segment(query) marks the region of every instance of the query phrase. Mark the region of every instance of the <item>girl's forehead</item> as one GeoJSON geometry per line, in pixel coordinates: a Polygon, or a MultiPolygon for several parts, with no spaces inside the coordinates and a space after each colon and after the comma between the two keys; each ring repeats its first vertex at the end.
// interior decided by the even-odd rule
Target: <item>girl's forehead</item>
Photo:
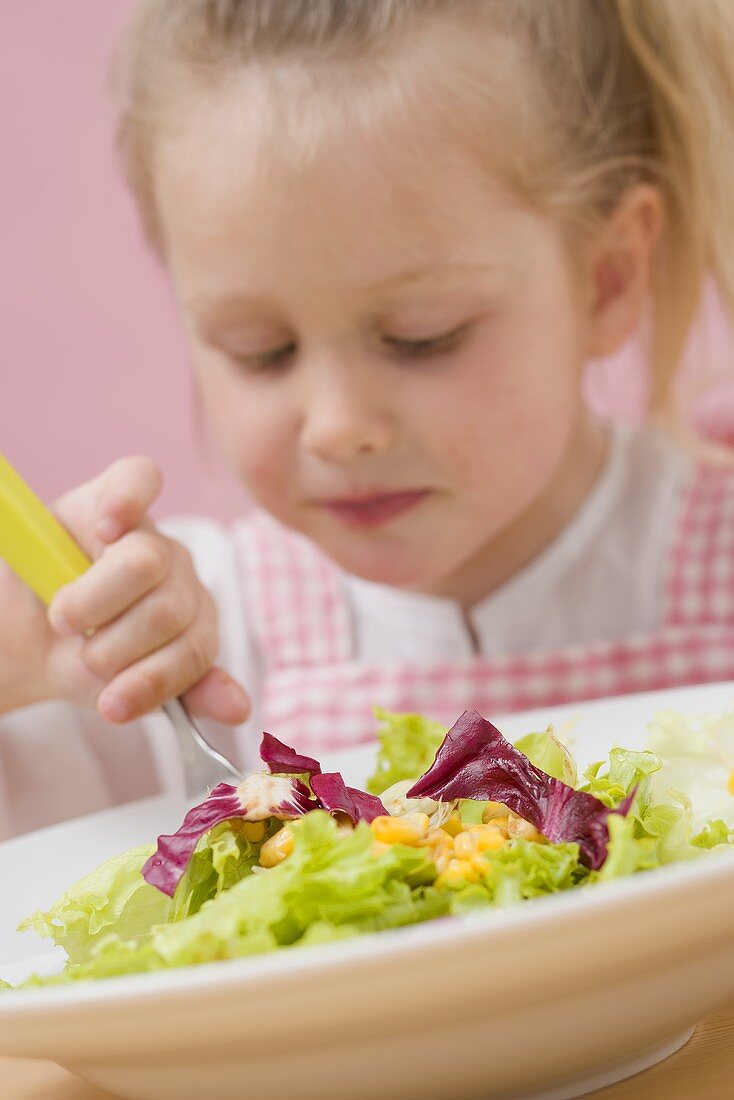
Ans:
{"type": "MultiPolygon", "coordinates": [[[[465,176],[471,165],[468,152],[433,120],[431,108],[404,108],[397,114],[352,119],[313,96],[301,103],[291,101],[287,113],[277,101],[233,86],[205,96],[191,113],[180,112],[174,125],[157,144],[155,156],[156,189],[169,203],[179,195],[188,204],[217,200],[231,217],[233,210],[262,206],[282,214],[300,205],[312,205],[327,192],[337,202],[341,197],[382,207],[401,207],[419,216],[423,210],[442,206],[449,217],[458,204],[445,190],[445,182],[459,170],[465,176]]],[[[491,175],[484,173],[483,190],[491,190],[491,175]]],[[[471,170],[478,174],[480,164],[476,158],[471,170]]]]}
{"type": "Polygon", "coordinates": [[[289,84],[293,73],[245,71],[213,91],[198,95],[190,109],[178,111],[156,147],[154,169],[156,200],[169,263],[176,280],[206,279],[207,267],[216,270],[216,278],[237,283],[248,277],[259,285],[282,286],[285,280],[338,278],[342,283],[366,286],[386,282],[397,272],[451,264],[500,264],[514,255],[523,212],[473,149],[446,126],[444,115],[427,100],[392,103],[390,97],[334,104],[326,99],[329,90],[289,84]]]}
{"type": "Polygon", "coordinates": [[[383,142],[377,150],[367,136],[354,133],[337,146],[326,147],[305,166],[284,157],[275,134],[254,141],[245,135],[229,142],[222,127],[210,130],[204,121],[166,146],[158,160],[156,183],[157,202],[168,254],[181,260],[201,252],[247,252],[256,263],[267,268],[280,257],[293,262],[306,250],[320,253],[324,262],[338,263],[353,255],[363,267],[371,257],[398,251],[403,262],[424,263],[429,255],[461,252],[473,225],[496,222],[498,234],[508,225],[503,216],[510,206],[479,168],[437,149],[433,160],[411,156],[396,142],[392,155],[383,142]]]}

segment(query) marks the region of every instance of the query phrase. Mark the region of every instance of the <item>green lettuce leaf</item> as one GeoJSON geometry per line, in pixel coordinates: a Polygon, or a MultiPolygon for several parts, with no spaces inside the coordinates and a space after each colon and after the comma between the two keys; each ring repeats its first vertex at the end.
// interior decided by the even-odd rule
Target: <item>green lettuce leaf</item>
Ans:
{"type": "Polygon", "coordinates": [[[121,940],[144,939],[154,925],[169,921],[178,921],[198,911],[205,902],[240,881],[258,861],[260,844],[251,844],[244,835],[241,821],[230,821],[218,826],[202,839],[172,899],[145,881],[141,873],[142,866],[155,850],[155,844],[141,846],[114,857],[69,888],[46,912],[38,911],[19,925],[18,931],[32,930],[42,937],[49,937],[66,951],[70,962],[75,965],[84,962],[101,940],[112,934],[121,940]]]}
{"type": "Polygon", "coordinates": [[[378,795],[398,781],[417,778],[430,767],[436,752],[447,732],[447,727],[422,716],[413,714],[396,714],[375,707],[375,713],[381,724],[378,729],[379,748],[376,765],[376,770],[367,782],[367,791],[378,795]]]}
{"type": "Polygon", "coordinates": [[[293,853],[275,868],[254,872],[202,904],[196,913],[176,922],[155,924],[146,935],[126,940],[112,932],[93,946],[86,959],[53,978],[32,978],[25,985],[42,985],[195,964],[255,954],[301,943],[320,942],[425,920],[448,913],[448,899],[444,893],[421,883],[433,879],[433,865],[427,862],[425,850],[396,845],[378,857],[371,854],[372,832],[364,822],[348,833],[341,832],[335,820],[323,811],[315,811],[290,824],[296,840],[293,853]]]}
{"type": "Polygon", "coordinates": [[[654,852],[658,865],[690,859],[700,854],[701,850],[691,845],[692,827],[690,806],[684,803],[659,803],[641,810],[637,819],[636,836],[641,839],[650,838],[655,842],[654,852]]]}
{"type": "Polygon", "coordinates": [[[690,800],[682,793],[676,803],[658,803],[645,806],[635,806],[628,817],[610,816],[608,823],[610,835],[607,858],[602,868],[590,877],[590,882],[607,880],[648,870],[675,862],[681,862],[700,857],[705,851],[721,845],[731,844],[734,840],[734,832],[721,821],[712,823],[700,833],[693,835],[693,821],[690,800]]]}
{"type": "Polygon", "coordinates": [[[488,869],[479,883],[457,890],[452,896],[451,913],[457,913],[488,904],[504,907],[529,898],[568,890],[588,878],[588,870],[579,862],[579,845],[570,843],[556,844],[539,843],[517,838],[502,848],[482,854],[488,869]]]}
{"type": "Polygon", "coordinates": [[[42,937],[49,937],[66,951],[71,962],[77,964],[84,961],[96,945],[112,931],[122,938],[144,937],[153,925],[169,918],[171,900],[144,881],[140,870],[155,849],[155,844],[148,844],[125,852],[109,860],[72,886],[46,912],[38,911],[18,925],[18,931],[32,930],[42,937]]]}
{"type": "Polygon", "coordinates": [[[734,844],[734,829],[730,828],[723,820],[719,819],[707,824],[704,828],[691,838],[691,844],[697,847],[709,850],[717,846],[727,844],[734,844]]]}
{"type": "Polygon", "coordinates": [[[650,798],[650,777],[662,767],[659,757],[648,751],[639,752],[620,748],[613,748],[610,753],[606,771],[602,773],[604,762],[597,762],[589,766],[584,773],[585,782],[578,789],[589,792],[609,807],[615,807],[637,787],[638,791],[636,801],[637,806],[649,804],[650,798]]]}
{"type": "Polygon", "coordinates": [[[730,827],[734,827],[734,714],[715,714],[693,719],[673,711],[658,713],[648,728],[648,745],[661,758],[662,766],[652,782],[652,797],[654,801],[664,802],[669,800],[671,789],[683,789],[691,801],[694,822],[700,829],[708,821],[719,819],[730,827]]]}
{"type": "Polygon", "coordinates": [[[603,866],[589,876],[589,883],[604,881],[637,873],[639,871],[649,870],[659,865],[654,838],[637,836],[637,822],[632,816],[611,815],[607,822],[610,836],[607,858],[603,866]]]}
{"type": "Polygon", "coordinates": [[[553,777],[575,788],[578,780],[576,764],[568,749],[557,737],[551,725],[544,732],[530,733],[514,743],[515,747],[530,759],[531,763],[553,777]]]}
{"type": "Polygon", "coordinates": [[[169,920],[180,920],[197,912],[205,902],[233,886],[252,871],[253,866],[258,865],[260,849],[264,840],[280,827],[282,822],[271,819],[267,824],[263,841],[255,843],[248,841],[241,819],[233,819],[221,823],[202,837],[172,898],[169,920]]]}

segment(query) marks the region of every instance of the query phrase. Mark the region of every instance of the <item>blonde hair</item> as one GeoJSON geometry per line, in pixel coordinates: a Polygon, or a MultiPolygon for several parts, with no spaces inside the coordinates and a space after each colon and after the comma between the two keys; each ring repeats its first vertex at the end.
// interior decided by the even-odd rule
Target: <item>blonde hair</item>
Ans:
{"type": "MultiPolygon", "coordinates": [[[[707,276],[713,275],[730,316],[734,314],[734,6],[731,0],[142,0],[113,61],[113,84],[118,100],[118,146],[148,241],[161,256],[164,252],[154,194],[153,151],[166,109],[195,79],[211,87],[241,66],[293,60],[307,62],[312,72],[327,64],[372,68],[387,56],[400,56],[400,49],[429,18],[467,19],[515,44],[525,62],[521,82],[526,94],[503,136],[522,135],[524,149],[499,148],[509,181],[526,203],[559,216],[575,233],[600,223],[634,182],[649,181],[662,191],[667,218],[655,276],[649,380],[649,414],[671,425],[673,381],[707,276]]],[[[455,112],[456,126],[472,124],[476,136],[499,106],[488,63],[485,73],[432,73],[442,91],[453,87],[457,106],[464,94],[463,110],[455,112]]],[[[359,81],[350,84],[350,97],[359,98],[359,81]]]]}

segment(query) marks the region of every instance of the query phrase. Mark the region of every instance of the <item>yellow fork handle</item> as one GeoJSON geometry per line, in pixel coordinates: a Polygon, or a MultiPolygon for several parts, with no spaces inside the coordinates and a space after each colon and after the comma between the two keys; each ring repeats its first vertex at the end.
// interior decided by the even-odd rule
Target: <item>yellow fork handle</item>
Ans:
{"type": "Polygon", "coordinates": [[[5,458],[0,453],[0,555],[20,578],[48,605],[59,588],[75,580],[89,568],[91,562],[69,533],[35,494],[5,458]]]}

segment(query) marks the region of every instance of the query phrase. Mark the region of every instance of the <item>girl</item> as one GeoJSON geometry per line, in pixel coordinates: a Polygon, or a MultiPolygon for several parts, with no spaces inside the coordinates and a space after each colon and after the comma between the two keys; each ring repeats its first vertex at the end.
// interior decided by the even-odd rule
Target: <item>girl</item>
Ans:
{"type": "Polygon", "coordinates": [[[1,827],[6,835],[178,784],[177,756],[158,704],[182,692],[217,744],[243,767],[252,766],[263,727],[308,753],[370,739],[375,733],[374,705],[426,713],[448,724],[468,705],[488,714],[734,676],[734,481],[728,470],[692,460],[669,436],[672,381],[706,276],[713,274],[729,307],[734,301],[734,74],[734,12],[726,0],[143,0],[119,56],[120,146],[147,238],[169,270],[203,407],[223,453],[257,508],[230,529],[190,516],[155,525],[147,513],[160,487],[160,473],[145,459],[126,459],[57,502],[57,513],[95,560],[87,575],[57,594],[48,616],[8,571],[1,573],[0,705],[1,827]],[[585,361],[614,352],[637,329],[649,338],[650,420],[644,431],[621,430],[594,419],[581,403],[580,380],[585,361]]]}

